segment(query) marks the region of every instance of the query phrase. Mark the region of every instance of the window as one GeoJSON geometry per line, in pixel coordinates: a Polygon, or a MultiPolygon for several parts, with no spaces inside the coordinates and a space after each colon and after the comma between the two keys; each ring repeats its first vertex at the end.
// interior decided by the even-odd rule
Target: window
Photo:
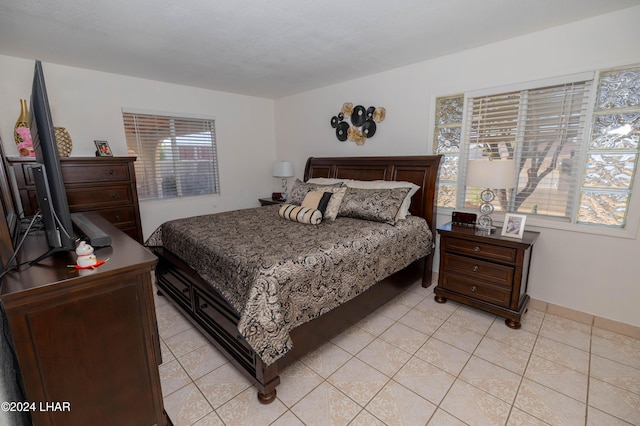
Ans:
{"type": "Polygon", "coordinates": [[[189,196],[212,194],[219,194],[217,157],[216,152],[214,120],[134,112],[123,109],[123,116],[127,145],[130,151],[139,157],[135,163],[138,186],[138,192],[140,200],[164,199],[189,196]]]}
{"type": "Polygon", "coordinates": [[[439,175],[438,206],[474,210],[480,205],[480,193],[484,188],[465,187],[466,164],[469,159],[484,157],[515,159],[516,179],[507,190],[498,189],[494,206],[497,211],[519,213],[568,222],[624,228],[631,194],[631,186],[637,165],[640,130],[640,68],[599,73],[597,96],[593,96],[593,72],[553,82],[503,91],[497,89],[437,98],[435,112],[434,151],[445,156],[439,175]]]}
{"type": "Polygon", "coordinates": [[[588,224],[598,224],[624,228],[626,224],[633,180],[638,164],[640,132],[640,68],[631,68],[605,72],[601,74],[593,117],[592,130],[587,153],[585,174],[581,189],[581,196],[578,222],[588,224]]]}

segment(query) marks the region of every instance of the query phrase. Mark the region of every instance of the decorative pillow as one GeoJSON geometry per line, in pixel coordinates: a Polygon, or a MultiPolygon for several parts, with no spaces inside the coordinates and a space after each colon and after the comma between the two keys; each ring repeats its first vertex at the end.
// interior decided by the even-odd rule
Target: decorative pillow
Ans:
{"type": "Polygon", "coordinates": [[[334,187],[340,187],[344,185],[341,183],[337,183],[329,185],[312,184],[303,182],[298,179],[297,178],[288,194],[287,202],[291,204],[300,205],[302,202],[306,194],[311,191],[325,191],[329,188],[334,187]]]}
{"type": "Polygon", "coordinates": [[[318,225],[322,220],[322,213],[318,210],[313,209],[301,206],[288,204],[283,204],[279,210],[279,215],[281,218],[300,223],[318,225]]]}
{"type": "Polygon", "coordinates": [[[415,194],[420,187],[412,182],[400,181],[392,181],[376,180],[372,181],[350,180],[346,182],[347,187],[367,189],[385,189],[402,188],[407,187],[411,189],[403,201],[401,208],[398,213],[396,220],[405,219],[409,214],[409,210],[412,196],[415,194]]]}
{"type": "Polygon", "coordinates": [[[397,222],[397,216],[402,204],[411,188],[405,187],[406,188],[377,189],[348,188],[341,204],[338,215],[349,217],[393,224],[397,222]]]}
{"type": "Polygon", "coordinates": [[[340,187],[327,187],[322,190],[326,192],[330,192],[333,194],[330,199],[324,214],[324,219],[330,221],[335,220],[338,214],[340,206],[347,190],[347,187],[344,186],[340,187]]]}
{"type": "Polygon", "coordinates": [[[306,195],[301,204],[303,208],[304,207],[313,209],[318,210],[323,214],[323,218],[329,202],[333,194],[331,192],[313,191],[309,191],[306,195]]]}

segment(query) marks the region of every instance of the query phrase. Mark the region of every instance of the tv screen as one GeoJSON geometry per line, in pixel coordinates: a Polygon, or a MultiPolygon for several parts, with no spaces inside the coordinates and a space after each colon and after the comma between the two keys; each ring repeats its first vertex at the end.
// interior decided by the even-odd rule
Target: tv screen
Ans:
{"type": "Polygon", "coordinates": [[[71,217],[67,200],[57,147],[54,130],[41,61],[37,60],[35,66],[30,107],[30,128],[37,165],[32,168],[35,184],[48,242],[51,250],[42,257],[45,257],[57,251],[67,251],[75,249],[75,243],[71,217]]]}

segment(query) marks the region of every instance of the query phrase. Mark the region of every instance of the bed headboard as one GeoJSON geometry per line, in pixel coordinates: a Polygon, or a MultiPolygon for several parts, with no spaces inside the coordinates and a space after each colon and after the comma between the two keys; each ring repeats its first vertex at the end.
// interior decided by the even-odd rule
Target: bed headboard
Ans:
{"type": "Polygon", "coordinates": [[[429,156],[401,156],[379,157],[310,157],[307,161],[303,180],[320,177],[365,180],[407,181],[417,184],[420,188],[413,197],[410,210],[411,214],[425,218],[435,236],[435,190],[441,155],[433,155],[429,156]]]}

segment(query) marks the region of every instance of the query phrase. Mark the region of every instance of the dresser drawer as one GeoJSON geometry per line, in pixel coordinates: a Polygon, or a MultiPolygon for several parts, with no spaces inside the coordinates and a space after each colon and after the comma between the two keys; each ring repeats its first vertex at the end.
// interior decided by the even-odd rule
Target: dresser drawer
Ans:
{"type": "Polygon", "coordinates": [[[95,210],[100,207],[119,206],[125,204],[134,204],[133,197],[130,186],[126,185],[120,186],[98,187],[67,187],[67,198],[71,211],[81,211],[87,209],[95,210]]]}
{"type": "Polygon", "coordinates": [[[186,309],[190,311],[192,306],[191,301],[191,286],[188,281],[188,278],[182,276],[179,272],[169,271],[165,269],[162,265],[158,265],[156,276],[158,280],[158,285],[161,289],[170,293],[174,296],[174,299],[186,309]]]}
{"type": "Polygon", "coordinates": [[[131,180],[128,164],[122,163],[118,163],[96,164],[97,163],[85,164],[78,163],[70,164],[62,164],[62,173],[65,184],[85,183],[89,182],[93,183],[100,182],[127,182],[131,180]]]}
{"type": "Polygon", "coordinates": [[[509,307],[512,292],[504,287],[485,282],[481,282],[470,278],[453,274],[444,274],[441,278],[438,286],[456,293],[504,307],[509,307]]]}
{"type": "MultiPolygon", "coordinates": [[[[110,163],[106,164],[86,163],[77,163],[61,162],[61,168],[62,174],[65,185],[83,183],[110,182],[127,182],[132,180],[127,163],[110,163]]],[[[35,186],[33,174],[30,168],[36,164],[29,162],[16,165],[16,173],[19,177],[19,181],[24,185],[29,186],[35,186]]]]}
{"type": "Polygon", "coordinates": [[[254,361],[254,355],[253,351],[246,341],[240,334],[237,327],[239,320],[238,316],[226,306],[215,299],[201,293],[197,287],[194,287],[194,310],[195,316],[199,323],[221,344],[225,344],[230,352],[234,353],[234,358],[242,358],[247,365],[251,365],[254,361]]]}
{"type": "Polygon", "coordinates": [[[515,263],[517,253],[517,249],[493,244],[468,240],[452,237],[448,237],[444,239],[443,250],[469,256],[475,256],[480,257],[483,259],[500,261],[506,263],[515,263]]]}
{"type": "Polygon", "coordinates": [[[96,212],[113,224],[117,226],[118,228],[123,229],[136,226],[136,217],[133,206],[127,207],[121,207],[108,209],[96,210],[96,212]]]}
{"type": "Polygon", "coordinates": [[[515,267],[488,262],[474,258],[467,257],[449,253],[445,253],[443,261],[444,269],[445,273],[450,272],[465,275],[473,279],[492,282],[510,289],[513,285],[514,271],[515,267]]]}

